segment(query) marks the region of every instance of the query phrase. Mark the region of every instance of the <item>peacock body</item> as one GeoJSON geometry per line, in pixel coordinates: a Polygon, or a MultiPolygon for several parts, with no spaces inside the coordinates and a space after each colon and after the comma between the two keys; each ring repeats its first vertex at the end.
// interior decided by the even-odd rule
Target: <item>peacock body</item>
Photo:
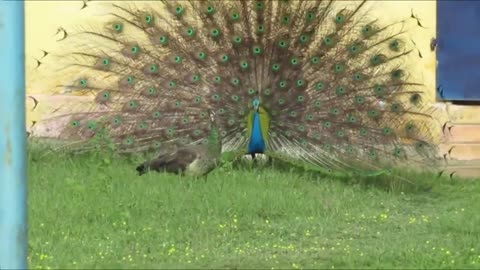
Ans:
{"type": "Polygon", "coordinates": [[[260,153],[294,163],[312,165],[332,173],[356,173],[376,171],[395,166],[430,166],[437,161],[437,146],[432,142],[434,121],[431,113],[422,101],[422,83],[413,80],[408,68],[408,48],[402,22],[384,25],[364,11],[365,1],[349,6],[343,1],[266,1],[155,1],[146,8],[113,5],[111,16],[102,29],[85,27],[74,33],[65,31],[65,41],[72,52],[61,54],[62,58],[71,60],[63,70],[73,67],[82,71],[60,87],[69,89],[73,92],[91,94],[93,100],[83,104],[79,112],[61,115],[48,120],[58,122],[62,118],[69,119],[58,136],[71,141],[70,147],[81,149],[111,147],[121,152],[141,152],[160,148],[163,144],[175,142],[184,145],[198,145],[207,141],[210,108],[216,112],[224,151],[254,155],[260,153]]]}

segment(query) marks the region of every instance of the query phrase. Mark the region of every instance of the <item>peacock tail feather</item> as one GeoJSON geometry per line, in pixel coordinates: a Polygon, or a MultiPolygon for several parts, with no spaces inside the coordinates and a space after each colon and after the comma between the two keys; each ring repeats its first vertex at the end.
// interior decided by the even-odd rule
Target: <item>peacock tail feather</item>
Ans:
{"type": "Polygon", "coordinates": [[[217,114],[223,151],[235,151],[245,154],[263,153],[292,162],[314,165],[335,173],[374,171],[393,166],[432,166],[437,160],[437,146],[433,141],[436,124],[428,105],[422,99],[422,83],[415,80],[409,70],[409,49],[403,22],[383,25],[375,18],[369,18],[364,1],[349,6],[343,1],[154,1],[144,8],[115,4],[103,28],[83,28],[62,40],[72,51],[62,55],[62,60],[69,59],[69,64],[60,70],[75,68],[82,71],[59,88],[93,96],[90,102],[82,103],[78,112],[59,115],[47,120],[59,122],[68,119],[58,136],[71,142],[70,147],[80,149],[113,147],[120,152],[140,152],[158,148],[166,142],[193,144],[204,143],[209,132],[208,110],[213,109],[217,114]]]}

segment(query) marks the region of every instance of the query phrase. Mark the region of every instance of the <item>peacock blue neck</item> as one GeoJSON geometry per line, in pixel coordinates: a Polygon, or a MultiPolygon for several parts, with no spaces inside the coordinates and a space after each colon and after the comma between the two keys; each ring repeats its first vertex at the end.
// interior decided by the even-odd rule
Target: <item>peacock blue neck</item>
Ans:
{"type": "Polygon", "coordinates": [[[265,147],[265,141],[262,134],[261,126],[260,121],[260,117],[258,112],[255,112],[254,115],[252,132],[250,137],[250,141],[248,147],[248,154],[263,153],[264,153],[265,147]]]}

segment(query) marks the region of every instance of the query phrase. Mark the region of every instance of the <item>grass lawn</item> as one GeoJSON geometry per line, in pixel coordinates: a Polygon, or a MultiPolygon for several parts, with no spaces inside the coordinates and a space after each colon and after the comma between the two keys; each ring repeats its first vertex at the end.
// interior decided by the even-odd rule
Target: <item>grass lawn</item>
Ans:
{"type": "Polygon", "coordinates": [[[140,177],[136,175],[135,163],[126,158],[117,160],[96,156],[85,156],[74,158],[61,154],[40,158],[38,151],[31,150],[29,161],[29,263],[31,268],[247,268],[480,268],[480,181],[457,181],[420,177],[418,183],[430,183],[426,189],[402,189],[397,185],[377,185],[354,181],[348,183],[334,179],[327,179],[305,172],[279,170],[269,167],[228,169],[220,168],[210,174],[207,181],[155,173],[140,177]]]}

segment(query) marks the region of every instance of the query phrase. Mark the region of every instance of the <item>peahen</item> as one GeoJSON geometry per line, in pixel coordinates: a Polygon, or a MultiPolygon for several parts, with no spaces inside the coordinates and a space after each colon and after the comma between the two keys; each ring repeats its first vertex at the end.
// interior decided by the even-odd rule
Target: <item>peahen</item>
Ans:
{"type": "Polygon", "coordinates": [[[157,1],[141,8],[125,5],[113,5],[110,18],[102,28],[84,27],[76,33],[64,31],[65,48],[72,48],[71,52],[60,55],[62,60],[73,60],[59,72],[74,68],[77,75],[68,77],[68,83],[58,86],[73,93],[93,95],[91,101],[82,104],[78,112],[56,116],[49,120],[60,124],[62,119],[67,119],[58,136],[70,141],[69,147],[80,149],[111,147],[120,152],[141,152],[160,148],[164,143],[199,144],[207,137],[208,109],[216,110],[224,152],[254,156],[261,153],[290,163],[311,166],[336,175],[377,172],[398,166],[433,168],[437,161],[437,146],[433,141],[436,124],[431,112],[422,100],[422,83],[412,79],[408,55],[412,50],[408,49],[403,22],[382,25],[375,19],[370,19],[363,1],[348,7],[345,1],[266,1],[157,1]]]}
{"type": "Polygon", "coordinates": [[[219,164],[221,155],[221,140],[218,127],[216,126],[215,119],[215,112],[210,112],[211,124],[206,144],[198,145],[185,145],[169,144],[161,146],[157,157],[144,163],[139,165],[136,169],[140,176],[151,170],[162,172],[179,173],[191,176],[203,176],[209,173],[219,164]]]}

